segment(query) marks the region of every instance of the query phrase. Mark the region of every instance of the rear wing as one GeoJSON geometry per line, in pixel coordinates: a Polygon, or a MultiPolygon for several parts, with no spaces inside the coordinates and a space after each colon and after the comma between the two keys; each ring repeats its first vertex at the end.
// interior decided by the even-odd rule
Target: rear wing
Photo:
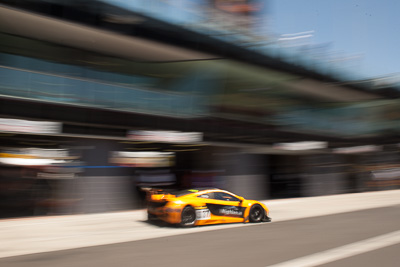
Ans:
{"type": "Polygon", "coordinates": [[[171,198],[173,198],[176,196],[172,194],[163,189],[158,189],[152,188],[148,190],[143,190],[147,192],[146,197],[147,200],[150,201],[166,201],[171,198]]]}

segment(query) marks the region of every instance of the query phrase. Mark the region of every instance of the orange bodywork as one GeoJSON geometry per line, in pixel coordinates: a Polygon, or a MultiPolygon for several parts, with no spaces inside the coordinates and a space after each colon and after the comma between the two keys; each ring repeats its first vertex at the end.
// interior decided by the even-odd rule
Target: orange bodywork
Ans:
{"type": "Polygon", "coordinates": [[[193,189],[180,194],[166,193],[154,191],[148,193],[148,211],[149,217],[160,219],[171,224],[180,224],[182,219],[182,211],[186,206],[190,206],[194,208],[196,212],[196,219],[194,225],[205,225],[225,223],[230,223],[249,222],[249,213],[252,206],[256,204],[260,205],[264,210],[265,218],[269,218],[269,209],[262,203],[255,200],[247,200],[228,191],[217,189],[207,189],[203,190],[193,189]],[[214,196],[219,196],[220,199],[214,198],[214,196]]]}

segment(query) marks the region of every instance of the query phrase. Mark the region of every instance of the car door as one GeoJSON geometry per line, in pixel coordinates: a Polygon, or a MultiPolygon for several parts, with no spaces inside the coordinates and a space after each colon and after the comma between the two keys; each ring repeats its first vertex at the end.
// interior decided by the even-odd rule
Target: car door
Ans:
{"type": "Polygon", "coordinates": [[[245,207],[240,206],[242,203],[239,198],[231,194],[224,192],[213,192],[213,194],[210,194],[207,200],[206,205],[208,209],[216,220],[223,222],[242,222],[244,219],[244,215],[245,207]]]}

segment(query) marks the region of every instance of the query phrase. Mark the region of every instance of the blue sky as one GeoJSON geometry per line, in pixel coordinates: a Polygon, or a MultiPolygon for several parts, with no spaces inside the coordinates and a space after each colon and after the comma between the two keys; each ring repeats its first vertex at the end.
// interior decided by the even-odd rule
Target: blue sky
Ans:
{"type": "Polygon", "coordinates": [[[356,60],[350,63],[358,72],[367,77],[381,76],[400,72],[400,0],[267,0],[269,30],[277,34],[291,34],[309,31],[314,31],[311,40],[314,44],[329,44],[328,51],[342,55],[351,57],[355,56],[356,60]]]}
{"type": "MultiPolygon", "coordinates": [[[[400,65],[398,58],[400,47],[400,0],[257,0],[265,3],[261,18],[262,31],[277,34],[293,34],[312,31],[312,37],[307,40],[316,45],[324,45],[324,53],[336,58],[352,58],[349,60],[336,62],[336,66],[341,66],[344,72],[353,73],[358,72],[359,76],[365,78],[378,77],[400,72],[400,65]]],[[[183,12],[183,8],[191,7],[191,3],[206,4],[209,0],[170,0],[166,1],[154,0],[102,0],[115,4],[164,19],[179,24],[198,20],[193,12],[183,12]]]]}

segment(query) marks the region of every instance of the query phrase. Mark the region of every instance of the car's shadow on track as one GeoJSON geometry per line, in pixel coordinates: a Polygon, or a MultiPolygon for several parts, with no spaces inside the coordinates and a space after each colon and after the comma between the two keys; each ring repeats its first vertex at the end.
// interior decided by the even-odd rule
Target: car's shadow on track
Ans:
{"type": "MultiPolygon", "coordinates": [[[[233,223],[226,223],[205,225],[189,227],[182,227],[178,225],[170,224],[161,220],[142,220],[138,222],[145,224],[155,226],[162,228],[179,229],[185,229],[202,228],[216,227],[225,225],[229,224],[230,225],[237,225],[244,224],[243,222],[233,223]]],[[[259,225],[257,224],[250,224],[253,225],[259,225]]]]}

